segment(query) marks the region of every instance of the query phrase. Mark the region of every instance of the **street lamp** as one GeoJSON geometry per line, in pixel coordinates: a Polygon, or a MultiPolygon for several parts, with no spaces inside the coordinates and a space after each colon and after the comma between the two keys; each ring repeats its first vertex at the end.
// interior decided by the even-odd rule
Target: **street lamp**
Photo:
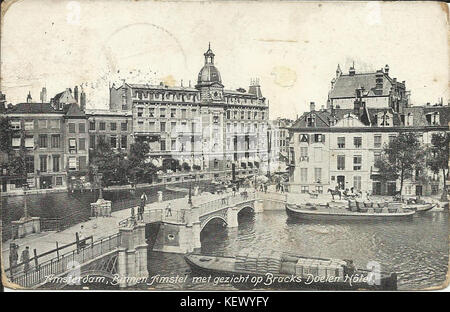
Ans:
{"type": "Polygon", "coordinates": [[[23,187],[24,195],[24,213],[23,220],[28,220],[29,216],[28,217],[27,201],[26,192],[29,188],[28,183],[24,183],[22,187],[23,187]]]}

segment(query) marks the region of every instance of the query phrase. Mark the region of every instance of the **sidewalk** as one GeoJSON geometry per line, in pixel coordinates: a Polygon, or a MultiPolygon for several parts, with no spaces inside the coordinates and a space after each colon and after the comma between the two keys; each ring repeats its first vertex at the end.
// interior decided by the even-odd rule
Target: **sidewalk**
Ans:
{"type": "MultiPolygon", "coordinates": [[[[60,247],[75,242],[76,238],[76,232],[80,231],[82,225],[84,226],[83,233],[84,238],[92,236],[94,241],[110,236],[117,233],[119,229],[119,222],[127,218],[131,215],[130,209],[126,209],[114,212],[111,217],[99,217],[76,225],[59,232],[43,232],[36,234],[32,234],[26,237],[14,240],[15,244],[19,245],[19,264],[21,254],[27,245],[30,249],[30,259],[34,256],[33,249],[36,249],[38,255],[56,248],[56,241],[60,247]]],[[[160,209],[165,209],[170,201],[172,212],[175,218],[177,212],[184,208],[188,207],[188,196],[167,201],[150,203],[145,206],[145,211],[160,209]]],[[[193,205],[199,205],[220,198],[225,195],[203,193],[197,196],[192,196],[193,205]]],[[[9,247],[12,239],[2,243],[2,257],[3,265],[5,269],[9,267],[9,247]]],[[[39,264],[56,257],[55,253],[39,258],[39,264]]],[[[59,251],[60,255],[76,250],[76,246],[74,245],[59,251]]],[[[29,264],[34,267],[34,260],[29,264]]],[[[225,194],[227,197],[231,194],[225,194]]],[[[134,212],[137,213],[137,208],[134,212]]]]}

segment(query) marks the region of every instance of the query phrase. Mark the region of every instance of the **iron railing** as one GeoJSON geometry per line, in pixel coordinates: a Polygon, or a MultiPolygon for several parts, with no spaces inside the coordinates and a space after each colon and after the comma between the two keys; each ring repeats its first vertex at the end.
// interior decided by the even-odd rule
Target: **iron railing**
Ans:
{"type": "Polygon", "coordinates": [[[46,281],[47,279],[70,271],[79,268],[78,266],[116,249],[120,246],[121,238],[120,233],[118,233],[108,237],[102,238],[80,249],[75,249],[72,251],[32,267],[30,262],[30,268],[26,271],[20,267],[12,271],[8,269],[7,275],[11,282],[26,288],[36,286],[46,281]],[[15,272],[20,270],[22,272],[15,272]]]}

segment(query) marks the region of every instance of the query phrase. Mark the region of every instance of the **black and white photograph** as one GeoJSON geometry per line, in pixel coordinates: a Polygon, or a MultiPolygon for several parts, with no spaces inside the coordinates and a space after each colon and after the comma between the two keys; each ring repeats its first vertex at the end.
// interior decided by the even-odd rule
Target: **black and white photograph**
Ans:
{"type": "Polygon", "coordinates": [[[448,5],[442,2],[270,1],[199,1],[9,0],[1,3],[0,108],[1,280],[5,291],[69,291],[186,292],[200,296],[204,291],[238,295],[215,301],[190,297],[174,302],[181,308],[268,307],[270,297],[256,296],[256,292],[393,291],[449,291],[449,127],[450,123],[448,5]]]}

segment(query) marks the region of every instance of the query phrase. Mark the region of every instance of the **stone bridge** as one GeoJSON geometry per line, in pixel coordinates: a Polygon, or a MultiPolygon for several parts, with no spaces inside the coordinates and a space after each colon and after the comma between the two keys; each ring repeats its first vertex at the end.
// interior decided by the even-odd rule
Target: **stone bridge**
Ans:
{"type": "MultiPolygon", "coordinates": [[[[180,209],[174,210],[170,216],[166,216],[165,209],[160,206],[156,209],[149,209],[144,212],[143,220],[147,227],[147,233],[150,232],[149,226],[158,222],[159,225],[152,249],[158,251],[180,253],[187,253],[201,247],[200,238],[200,233],[209,222],[215,219],[221,219],[229,227],[238,227],[238,213],[245,208],[249,208],[257,213],[263,211],[263,204],[261,198],[259,200],[256,192],[243,191],[235,194],[225,194],[213,199],[206,199],[192,206],[187,203],[180,209]]],[[[120,223],[122,227],[136,222],[133,218],[127,218],[120,223]]]]}

